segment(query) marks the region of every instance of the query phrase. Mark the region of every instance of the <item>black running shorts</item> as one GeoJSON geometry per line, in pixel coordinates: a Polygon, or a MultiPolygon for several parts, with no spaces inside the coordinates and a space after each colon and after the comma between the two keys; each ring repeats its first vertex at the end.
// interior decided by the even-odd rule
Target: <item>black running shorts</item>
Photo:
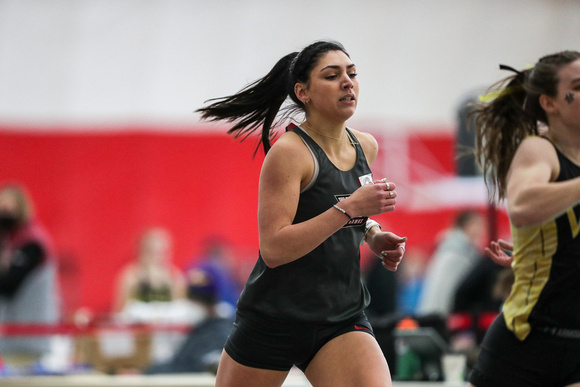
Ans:
{"type": "Polygon", "coordinates": [[[319,350],[329,341],[343,334],[353,331],[359,331],[374,335],[372,328],[364,312],[352,319],[341,323],[329,325],[317,325],[285,322],[238,312],[233,329],[225,345],[225,349],[229,356],[242,365],[257,368],[274,370],[287,371],[294,365],[304,371],[319,350]]]}
{"type": "Polygon", "coordinates": [[[560,387],[580,382],[580,339],[574,339],[555,336],[549,333],[533,330],[522,342],[507,328],[502,314],[501,313],[488,330],[484,339],[478,361],[470,377],[470,382],[477,387],[511,387],[515,386],[538,387],[560,387]]]}

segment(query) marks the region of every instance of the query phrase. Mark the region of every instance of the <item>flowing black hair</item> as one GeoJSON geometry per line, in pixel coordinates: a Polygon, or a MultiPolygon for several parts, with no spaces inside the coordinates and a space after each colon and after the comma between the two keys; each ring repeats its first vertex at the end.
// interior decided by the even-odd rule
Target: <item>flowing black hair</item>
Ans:
{"type": "Polygon", "coordinates": [[[242,141],[261,128],[261,135],[255,154],[261,144],[266,154],[271,147],[271,142],[274,138],[274,128],[296,113],[304,111],[304,104],[296,96],[294,92],[294,85],[299,82],[306,83],[310,82],[310,73],[322,56],[330,51],[341,51],[348,55],[345,49],[340,43],[332,41],[317,41],[304,48],[301,52],[293,52],[285,56],[278,61],[266,76],[251,83],[235,94],[229,96],[209,99],[210,104],[195,111],[201,113],[202,120],[215,121],[223,120],[234,123],[227,133],[242,141]],[[286,101],[287,106],[281,107],[286,101]],[[290,101],[286,100],[290,96],[290,101]]]}

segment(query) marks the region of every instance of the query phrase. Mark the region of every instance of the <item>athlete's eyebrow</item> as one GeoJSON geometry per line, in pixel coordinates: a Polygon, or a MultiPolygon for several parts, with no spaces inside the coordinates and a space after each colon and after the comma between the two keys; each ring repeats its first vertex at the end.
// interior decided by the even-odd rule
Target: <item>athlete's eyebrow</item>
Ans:
{"type": "MultiPolygon", "coordinates": [[[[325,70],[330,68],[331,69],[340,69],[340,66],[338,65],[328,65],[320,70],[321,72],[325,70]]],[[[355,64],[351,64],[347,66],[347,70],[348,69],[355,67],[355,64]]]]}

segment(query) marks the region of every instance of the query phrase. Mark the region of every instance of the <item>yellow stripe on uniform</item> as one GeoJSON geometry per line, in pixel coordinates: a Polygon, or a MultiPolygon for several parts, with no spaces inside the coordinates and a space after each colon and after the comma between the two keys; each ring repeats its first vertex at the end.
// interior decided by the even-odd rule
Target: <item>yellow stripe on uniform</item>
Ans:
{"type": "Polygon", "coordinates": [[[511,230],[515,249],[513,254],[514,260],[512,267],[514,269],[515,279],[510,295],[504,304],[503,311],[507,327],[521,340],[525,339],[530,332],[531,328],[528,319],[534,307],[537,303],[541,293],[548,281],[552,264],[552,260],[557,248],[557,230],[556,223],[553,219],[539,226],[517,228],[512,226],[511,230]]]}
{"type": "Polygon", "coordinates": [[[580,231],[580,226],[578,220],[575,215],[574,208],[569,208],[567,212],[567,214],[571,228],[572,234],[573,239],[577,236],[580,231]]]}

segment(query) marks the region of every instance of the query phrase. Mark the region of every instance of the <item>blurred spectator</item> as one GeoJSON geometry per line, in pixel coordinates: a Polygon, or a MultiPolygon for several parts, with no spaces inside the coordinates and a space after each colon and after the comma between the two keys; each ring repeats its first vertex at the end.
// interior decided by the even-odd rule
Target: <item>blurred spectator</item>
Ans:
{"type": "MultiPolygon", "coordinates": [[[[5,184],[0,189],[0,323],[25,323],[58,324],[61,316],[60,299],[55,258],[51,241],[46,231],[34,216],[32,203],[24,188],[16,184],[5,184]]],[[[0,355],[5,357],[14,356],[21,356],[32,359],[41,357],[51,351],[51,341],[49,337],[0,338],[0,355]]]]}
{"type": "Polygon", "coordinates": [[[220,316],[217,310],[219,298],[218,281],[213,271],[193,267],[187,274],[187,294],[189,299],[202,307],[204,312],[204,318],[193,326],[191,331],[183,343],[169,361],[152,366],[144,373],[151,374],[209,372],[216,372],[222,350],[227,338],[231,331],[233,319],[220,316]]]}
{"type": "Polygon", "coordinates": [[[124,267],[118,277],[114,305],[114,312],[122,312],[134,302],[150,303],[155,302],[167,302],[185,297],[185,281],[182,273],[172,262],[172,252],[171,237],[168,231],[162,228],[149,228],[141,235],[138,245],[138,250],[136,259],[124,267]]]}
{"type": "Polygon", "coordinates": [[[415,315],[417,311],[419,301],[423,288],[425,272],[425,266],[428,258],[427,254],[423,249],[410,247],[405,254],[405,258],[400,264],[398,272],[399,283],[397,293],[397,309],[400,314],[405,315],[415,315]]]}
{"type": "Polygon", "coordinates": [[[475,211],[464,211],[458,215],[453,227],[447,232],[437,247],[427,266],[424,285],[420,299],[417,313],[421,315],[436,314],[447,316],[453,305],[455,293],[460,283],[470,270],[483,258],[480,250],[485,233],[485,223],[483,217],[475,211]]]}
{"type": "Polygon", "coordinates": [[[498,274],[494,285],[492,290],[493,298],[502,301],[499,303],[498,312],[501,308],[501,307],[510,295],[515,278],[513,270],[510,268],[503,268],[498,274]]]}
{"type": "Polygon", "coordinates": [[[460,282],[453,297],[454,301],[449,320],[454,327],[450,327],[452,338],[451,347],[457,351],[468,351],[475,350],[483,338],[488,326],[482,324],[488,315],[495,317],[500,312],[500,307],[504,300],[500,294],[499,298],[494,289],[498,283],[498,275],[505,268],[498,265],[490,259],[482,257],[474,265],[460,282]]]}
{"type": "Polygon", "coordinates": [[[483,312],[494,311],[499,312],[500,307],[504,300],[503,296],[496,294],[494,289],[498,281],[498,276],[505,268],[496,264],[490,259],[482,258],[471,268],[463,279],[459,284],[454,296],[453,312],[466,312],[476,316],[483,312]]]}
{"type": "Polygon", "coordinates": [[[371,252],[371,263],[364,275],[364,281],[371,297],[371,301],[365,311],[368,317],[372,321],[395,313],[397,308],[397,302],[398,274],[389,270],[385,270],[381,259],[377,258],[375,254],[371,252]]]}
{"type": "MultiPolygon", "coordinates": [[[[139,323],[170,324],[193,323],[200,320],[203,315],[201,308],[195,308],[185,299],[185,279],[182,271],[172,263],[172,240],[168,231],[164,228],[154,227],[144,231],[139,239],[137,256],[134,261],[125,266],[120,273],[118,278],[114,308],[116,319],[123,323],[139,323]]],[[[183,338],[179,332],[170,332],[160,331],[152,334],[151,355],[152,361],[163,361],[169,358],[183,338]]]]}
{"type": "Polygon", "coordinates": [[[233,316],[235,312],[236,304],[241,291],[241,285],[238,280],[233,271],[232,253],[229,244],[226,239],[219,237],[209,237],[203,244],[202,254],[194,259],[194,263],[188,269],[197,268],[211,273],[216,287],[217,307],[218,313],[224,316],[233,316]]]}
{"type": "Polygon", "coordinates": [[[456,291],[453,311],[448,320],[448,327],[450,331],[450,347],[452,351],[465,353],[467,357],[466,368],[470,371],[475,364],[479,353],[481,343],[490,325],[500,312],[503,304],[510,294],[512,285],[514,281],[514,274],[512,268],[499,265],[489,258],[482,258],[471,270],[463,280],[456,291]]]}
{"type": "Polygon", "coordinates": [[[400,264],[397,272],[385,271],[380,261],[373,252],[364,256],[365,260],[363,279],[371,297],[371,301],[366,310],[367,316],[374,321],[384,318],[397,318],[397,316],[406,316],[415,315],[424,281],[425,265],[428,258],[427,254],[422,248],[414,247],[408,247],[404,259],[400,264]]]}

